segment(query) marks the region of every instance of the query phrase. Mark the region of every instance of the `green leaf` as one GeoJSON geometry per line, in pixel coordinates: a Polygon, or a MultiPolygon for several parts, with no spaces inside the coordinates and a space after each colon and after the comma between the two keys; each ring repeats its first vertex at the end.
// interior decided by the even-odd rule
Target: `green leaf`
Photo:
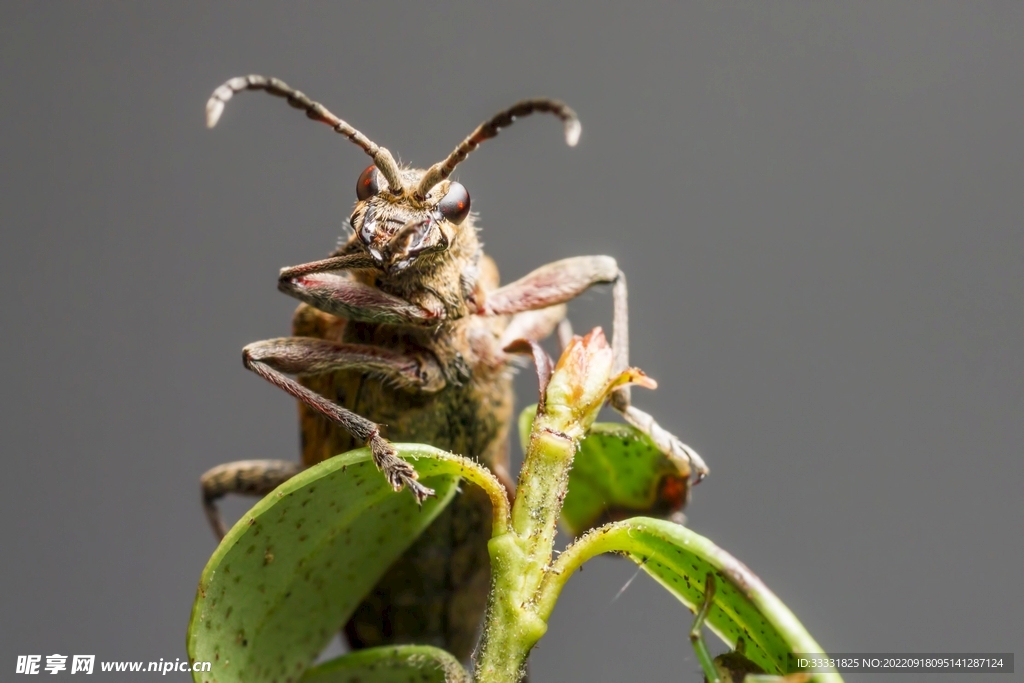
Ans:
{"type": "Polygon", "coordinates": [[[470,677],[454,656],[443,650],[431,646],[403,645],[372,648],[353,652],[309,669],[301,679],[302,683],[401,683],[469,683],[470,677]]]}
{"type": "MultiPolygon", "coordinates": [[[[667,518],[685,505],[689,495],[689,478],[687,473],[681,473],[676,465],[658,449],[647,435],[630,425],[618,423],[595,423],[581,442],[570,472],[568,490],[561,513],[562,524],[573,534],[578,536],[595,527],[641,514],[667,518]]],[[[520,439],[525,451],[536,410],[535,405],[524,409],[519,418],[520,439]]]]}
{"type": "Polygon", "coordinates": [[[520,414],[517,425],[520,444],[523,454],[527,453],[533,424],[538,408],[538,404],[526,406],[520,414]]]}
{"type": "Polygon", "coordinates": [[[604,523],[625,519],[638,514],[666,517],[681,509],[688,498],[689,480],[653,443],[649,437],[630,425],[613,423],[596,423],[581,443],[570,473],[569,486],[562,510],[562,521],[571,532],[577,536],[604,523]]]}
{"type": "MultiPolygon", "coordinates": [[[[600,553],[615,552],[628,556],[693,611],[699,610],[704,600],[704,587],[708,573],[714,573],[716,586],[712,605],[706,624],[733,649],[741,637],[745,642],[745,656],[770,674],[787,673],[788,658],[791,653],[820,653],[824,652],[789,609],[746,566],[707,539],[680,525],[663,520],[638,517],[626,521],[613,523],[588,533],[563,552],[550,573],[553,584],[544,601],[551,608],[563,583],[582,563],[600,553]]],[[[820,673],[811,678],[820,683],[836,683],[842,680],[837,673],[820,673]]]]}
{"type": "Polygon", "coordinates": [[[455,494],[460,475],[479,467],[460,457],[418,444],[394,444],[400,457],[414,460],[422,483],[437,490],[437,497],[426,500],[421,511],[408,492],[395,493],[372,463],[370,451],[364,448],[331,458],[296,475],[258,503],[237,522],[218,547],[202,573],[186,639],[191,660],[212,662],[212,672],[195,674],[195,680],[210,683],[278,681],[294,678],[310,665],[389,566],[433,520],[455,494]]]}

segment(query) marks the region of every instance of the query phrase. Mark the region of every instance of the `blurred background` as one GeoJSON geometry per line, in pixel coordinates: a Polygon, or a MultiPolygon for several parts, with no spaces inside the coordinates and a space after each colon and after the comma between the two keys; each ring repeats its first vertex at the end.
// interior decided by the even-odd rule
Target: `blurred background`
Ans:
{"type": "MultiPolygon", "coordinates": [[[[695,4],[691,3],[377,3],[4,3],[1,7],[0,243],[3,483],[0,576],[0,670],[12,672],[17,654],[94,653],[99,661],[183,658],[185,630],[199,574],[215,545],[199,505],[198,478],[209,466],[234,459],[296,457],[297,429],[294,401],[242,368],[239,349],[250,341],[287,334],[294,301],[275,291],[278,268],[324,257],[341,234],[366,157],[356,147],[264,94],[241,94],[212,133],[204,128],[203,105],[214,88],[231,76],[262,72],[301,88],[407,162],[423,167],[441,158],[482,120],[521,97],[561,97],[580,112],[584,133],[577,149],[565,148],[557,122],[538,116],[505,131],[458,169],[506,282],[550,260],[581,254],[613,254],[630,278],[632,361],[661,382],[656,393],[633,391],[637,402],[706,457],[712,476],[694,491],[688,523],[747,563],[786,603],[830,652],[1010,652],[1024,641],[1022,511],[1024,419],[1024,134],[1024,4],[1008,2],[695,4]]],[[[615,599],[636,568],[603,558],[571,581],[531,662],[535,681],[700,681],[687,635],[692,615],[643,574],[615,599]]],[[[570,307],[577,331],[611,323],[611,293],[604,287],[570,307]]],[[[518,381],[520,405],[532,402],[536,386],[525,372],[518,381]]]]}

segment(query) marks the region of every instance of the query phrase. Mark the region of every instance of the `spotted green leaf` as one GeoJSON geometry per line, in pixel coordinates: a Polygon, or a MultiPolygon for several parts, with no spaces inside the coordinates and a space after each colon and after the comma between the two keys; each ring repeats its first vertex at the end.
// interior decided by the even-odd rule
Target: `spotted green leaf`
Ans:
{"type": "Polygon", "coordinates": [[[302,683],[468,683],[472,680],[454,656],[443,650],[428,646],[405,645],[371,648],[350,653],[309,669],[301,679],[302,683]]]}
{"type": "MultiPolygon", "coordinates": [[[[716,587],[706,625],[733,649],[742,637],[745,647],[745,656],[768,674],[782,675],[791,671],[790,655],[794,653],[820,653],[824,652],[789,609],[742,563],[707,539],[678,524],[663,520],[639,517],[605,526],[590,532],[563,553],[555,565],[555,576],[570,576],[583,562],[600,553],[613,552],[626,555],[694,612],[703,605],[707,574],[714,574],[716,587]]],[[[817,683],[838,683],[842,680],[837,673],[817,673],[810,678],[817,683]]]]}
{"type": "Polygon", "coordinates": [[[428,499],[420,510],[409,492],[394,492],[373,465],[368,449],[358,449],[323,462],[298,474],[259,502],[237,522],[219,545],[202,574],[186,637],[189,656],[194,661],[212,661],[212,672],[194,674],[197,683],[262,682],[296,680],[349,618],[356,606],[389,566],[434,519],[455,494],[460,475],[472,464],[462,458],[422,445],[396,444],[400,457],[413,460],[422,482],[437,491],[437,497],[428,499]]]}

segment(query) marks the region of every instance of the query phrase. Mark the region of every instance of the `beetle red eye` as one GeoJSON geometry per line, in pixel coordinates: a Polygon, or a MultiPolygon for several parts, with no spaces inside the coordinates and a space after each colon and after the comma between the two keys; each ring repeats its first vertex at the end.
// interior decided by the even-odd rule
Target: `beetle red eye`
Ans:
{"type": "Polygon", "coordinates": [[[436,206],[447,221],[456,224],[460,224],[466,217],[470,210],[470,198],[468,192],[464,186],[456,182],[451,182],[447,193],[436,206]]]}
{"type": "Polygon", "coordinates": [[[376,165],[371,165],[361,173],[358,179],[356,189],[356,193],[358,200],[363,201],[378,193],[379,189],[377,170],[376,165]]]}

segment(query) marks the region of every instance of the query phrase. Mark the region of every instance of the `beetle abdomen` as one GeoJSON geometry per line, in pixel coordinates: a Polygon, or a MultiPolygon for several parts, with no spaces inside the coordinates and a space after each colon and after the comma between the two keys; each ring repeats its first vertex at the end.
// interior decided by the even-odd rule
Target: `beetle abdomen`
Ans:
{"type": "MultiPolygon", "coordinates": [[[[351,647],[359,648],[401,643],[429,644],[442,647],[464,660],[471,654],[485,609],[491,577],[487,548],[491,527],[489,498],[473,486],[464,486],[462,492],[389,570],[359,606],[344,629],[351,647]]],[[[493,365],[461,354],[459,368],[446,368],[451,379],[442,390],[428,394],[390,386],[357,372],[340,372],[301,378],[302,383],[322,395],[384,426],[384,436],[392,441],[424,443],[480,460],[490,468],[507,468],[507,442],[512,406],[511,378],[503,367],[493,365]]],[[[352,324],[303,305],[294,317],[294,335],[350,342],[388,344],[397,343],[388,331],[364,324],[352,324]]],[[[299,404],[303,462],[307,466],[363,445],[312,409],[299,404]]],[[[462,321],[467,325],[482,325],[485,321],[479,318],[462,321]]]]}

